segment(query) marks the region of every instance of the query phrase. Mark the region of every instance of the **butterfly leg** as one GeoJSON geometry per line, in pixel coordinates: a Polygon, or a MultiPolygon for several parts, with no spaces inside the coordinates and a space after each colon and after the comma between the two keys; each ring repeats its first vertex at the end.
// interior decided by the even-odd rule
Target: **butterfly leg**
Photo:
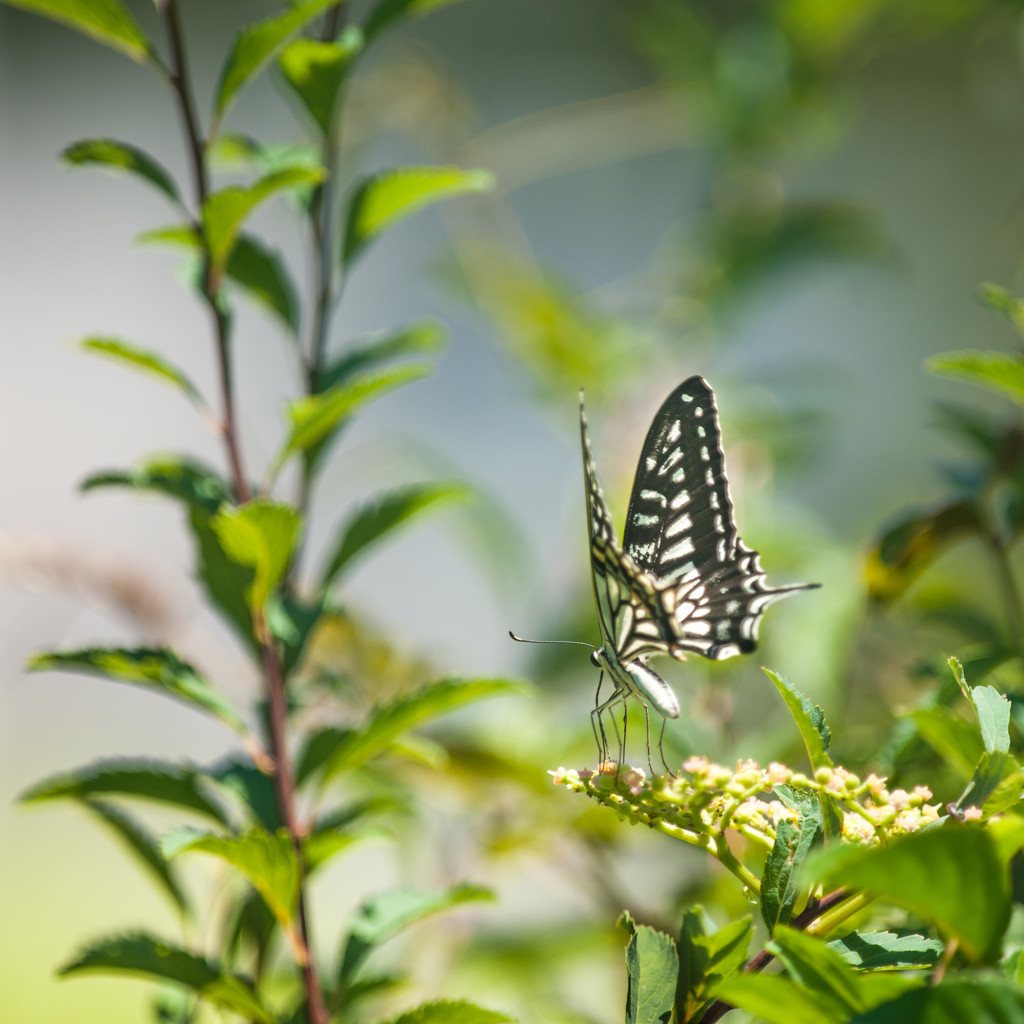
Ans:
{"type": "MultiPolygon", "coordinates": [[[[597,717],[597,721],[600,723],[601,733],[604,740],[604,752],[603,761],[607,761],[608,751],[608,743],[604,728],[602,715],[604,711],[610,710],[615,703],[623,697],[617,689],[609,699],[594,709],[591,714],[597,717]]],[[[617,722],[612,712],[612,723],[616,733],[616,737],[621,749],[622,743],[619,736],[617,722]]]]}
{"type": "Polygon", "coordinates": [[[642,702],[645,710],[646,730],[647,752],[649,769],[652,777],[654,776],[654,772],[651,753],[650,730],[650,722],[649,709],[647,704],[642,702]]]}
{"type": "Polygon", "coordinates": [[[616,780],[618,776],[618,770],[625,761],[628,723],[628,697],[623,697],[623,725],[622,740],[620,748],[620,755],[616,771],[616,780]]]}
{"type": "Polygon", "coordinates": [[[603,670],[599,676],[599,680],[595,697],[595,706],[591,713],[591,724],[597,746],[599,764],[604,762],[607,758],[608,748],[608,743],[601,715],[600,694],[603,681],[603,670]],[[600,727],[600,738],[598,734],[598,727],[600,727]]]}
{"type": "Polygon", "coordinates": [[[674,779],[676,776],[669,767],[665,758],[663,747],[663,743],[667,719],[663,719],[662,727],[658,745],[660,757],[668,775],[674,779]]]}

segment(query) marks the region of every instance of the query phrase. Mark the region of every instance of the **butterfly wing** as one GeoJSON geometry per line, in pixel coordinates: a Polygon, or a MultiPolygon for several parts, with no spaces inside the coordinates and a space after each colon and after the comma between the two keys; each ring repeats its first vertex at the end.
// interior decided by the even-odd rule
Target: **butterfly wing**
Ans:
{"type": "Polygon", "coordinates": [[[666,626],[654,617],[664,615],[654,578],[642,572],[620,548],[611,516],[604,499],[590,446],[581,391],[580,420],[593,587],[598,608],[603,645],[623,662],[660,653],[670,653],[671,632],[665,632],[666,626]]]}
{"type": "Polygon", "coordinates": [[[671,393],[655,416],[641,452],[623,538],[624,551],[643,575],[653,578],[659,599],[651,605],[652,617],[669,643],[667,652],[682,660],[688,650],[718,661],[755,650],[760,619],[769,604],[809,586],[768,587],[756,553],[738,537],[730,494],[714,393],[704,378],[694,375],[671,393]]]}

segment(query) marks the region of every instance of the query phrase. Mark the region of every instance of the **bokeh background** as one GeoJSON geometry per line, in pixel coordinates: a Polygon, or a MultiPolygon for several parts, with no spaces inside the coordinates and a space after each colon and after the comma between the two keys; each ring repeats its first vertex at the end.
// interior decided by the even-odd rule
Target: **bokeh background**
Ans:
{"type": "MultiPolygon", "coordinates": [[[[575,649],[539,661],[506,634],[585,639],[595,630],[588,588],[575,391],[587,385],[599,468],[622,516],[639,446],[652,412],[675,383],[699,371],[717,388],[742,535],[762,552],[772,580],[813,579],[825,587],[772,610],[758,656],[820,701],[852,752],[879,742],[891,707],[917,650],[910,630],[864,607],[863,555],[890,516],[942,493],[934,463],[952,444],[933,428],[932,399],[952,396],[982,406],[995,400],[926,376],[924,358],[953,348],[1011,348],[1012,328],[974,298],[979,281],[1017,284],[1024,248],[1024,94],[1019,17],[1014,4],[754,3],[465,0],[403,28],[363,66],[349,101],[364,167],[430,160],[492,168],[499,191],[421,214],[379,242],[349,284],[334,343],[430,315],[447,325],[451,341],[434,377],[377,404],[360,419],[318,490],[310,548],[322,549],[341,513],[369,487],[437,475],[460,475],[488,494],[488,517],[432,519],[362,565],[344,600],[399,653],[454,674],[521,674],[536,680],[536,696],[479,709],[470,724],[493,745],[537,769],[583,763],[593,675],[575,649]]],[[[135,235],[170,218],[156,196],[120,179],[64,169],[56,155],[75,138],[109,136],[138,143],[184,176],[173,109],[159,82],[142,69],[61,27],[0,7],[0,480],[0,920],[0,980],[4,1020],[120,1023],[144,1019],[146,986],[98,979],[57,983],[52,971],[88,936],[134,926],[173,927],[172,918],[113,840],[64,806],[23,809],[12,801],[36,778],[107,755],[154,755],[208,761],[231,747],[217,727],[156,696],[77,676],[25,675],[24,660],[37,649],[162,638],[182,649],[241,703],[253,694],[255,675],[225,627],[202,606],[178,509],[124,495],[81,496],[75,487],[88,473],[162,451],[192,451],[219,465],[219,447],[176,395],[81,354],[71,343],[86,333],[118,334],[164,352],[212,392],[214,368],[204,315],[173,275],[173,256],[132,245],[135,235]]],[[[591,822],[571,842],[558,832],[581,813],[567,794],[501,803],[515,841],[481,847],[467,822],[506,798],[481,786],[469,802],[428,786],[422,826],[407,843],[357,850],[318,884],[317,940],[331,949],[339,924],[364,894],[398,879],[434,885],[468,874],[499,889],[496,907],[460,918],[437,947],[416,939],[405,949],[425,990],[469,995],[532,1020],[618,1020],[624,987],[611,904],[619,897],[653,920],[669,920],[703,869],[659,837],[612,836],[591,822]],[[580,860],[576,841],[589,827],[604,852],[580,860]]],[[[686,708],[669,750],[766,759],[793,749],[787,723],[754,664],[712,671],[692,662],[669,671],[686,708]]],[[[275,324],[243,307],[237,337],[243,442],[249,462],[259,466],[276,447],[295,364],[275,324]]],[[[221,52],[258,3],[184,3],[200,95],[211,93],[221,52]]],[[[231,127],[267,139],[295,139],[295,118],[267,77],[239,102],[231,127]]],[[[260,211],[256,225],[301,267],[300,242],[280,205],[260,211]]],[[[959,587],[988,571],[970,549],[937,570],[959,587]]]]}

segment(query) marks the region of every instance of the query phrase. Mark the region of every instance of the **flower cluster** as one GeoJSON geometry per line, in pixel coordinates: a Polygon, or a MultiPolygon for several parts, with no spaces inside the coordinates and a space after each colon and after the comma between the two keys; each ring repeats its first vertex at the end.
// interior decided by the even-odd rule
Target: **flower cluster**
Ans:
{"type": "MultiPolygon", "coordinates": [[[[870,774],[865,781],[842,767],[821,767],[811,777],[774,762],[766,770],[751,760],[738,762],[735,771],[712,762],[707,757],[692,757],[682,765],[687,777],[657,776],[648,779],[642,769],[605,762],[596,771],[559,769],[552,773],[555,784],[563,784],[616,810],[622,818],[664,831],[697,845],[721,848],[721,843],[708,843],[730,828],[767,847],[773,846],[779,821],[797,821],[799,815],[794,794],[824,796],[842,819],[842,836],[845,841],[862,844],[880,843],[896,835],[915,831],[939,817],[939,805],[926,803],[933,795],[925,785],[911,791],[886,789],[886,779],[870,774]]],[[[981,817],[978,808],[967,808],[963,816],[968,819],[981,817]]]]}

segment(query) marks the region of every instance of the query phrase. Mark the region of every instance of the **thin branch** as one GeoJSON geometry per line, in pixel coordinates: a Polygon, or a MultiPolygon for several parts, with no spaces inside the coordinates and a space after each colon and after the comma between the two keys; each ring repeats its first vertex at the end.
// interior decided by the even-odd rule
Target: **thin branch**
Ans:
{"type": "Polygon", "coordinates": [[[324,17],[321,30],[321,41],[328,42],[334,40],[345,26],[348,3],[339,2],[329,9],[324,17]]]}

